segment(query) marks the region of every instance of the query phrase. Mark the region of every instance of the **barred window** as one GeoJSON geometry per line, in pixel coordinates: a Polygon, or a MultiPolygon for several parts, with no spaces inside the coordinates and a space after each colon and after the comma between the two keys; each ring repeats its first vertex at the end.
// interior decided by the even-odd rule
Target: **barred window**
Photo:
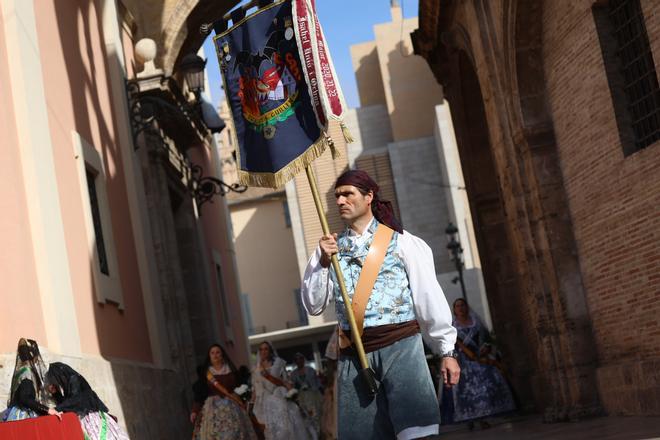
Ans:
{"type": "Polygon", "coordinates": [[[101,219],[96,183],[97,175],[89,170],[86,170],[86,175],[90,205],[95,235],[96,246],[98,257],[100,272],[106,275],[109,275],[108,259],[106,252],[101,219]]]}
{"type": "Polygon", "coordinates": [[[291,228],[292,226],[290,213],[289,206],[287,200],[282,201],[283,207],[284,219],[286,228],[291,228]]]}
{"type": "Polygon", "coordinates": [[[217,250],[213,249],[212,252],[215,271],[216,286],[219,297],[222,316],[222,321],[224,322],[225,338],[228,342],[234,340],[233,330],[231,325],[232,321],[231,315],[230,304],[227,290],[225,289],[223,269],[222,262],[222,258],[220,254],[217,250]]]}
{"type": "Polygon", "coordinates": [[[613,102],[617,123],[625,155],[629,155],[652,144],[660,138],[660,89],[641,6],[640,0],[610,0],[602,4],[595,5],[593,11],[613,102]]]}
{"type": "Polygon", "coordinates": [[[104,304],[111,303],[117,305],[121,311],[124,307],[117,255],[112,225],[111,208],[108,197],[107,176],[104,163],[97,149],[83,138],[76,131],[72,134],[77,174],[83,211],[88,253],[93,281],[93,286],[98,302],[104,304]]]}
{"type": "Polygon", "coordinates": [[[221,303],[222,313],[225,324],[227,324],[230,322],[229,307],[226,296],[226,293],[224,285],[222,269],[220,265],[217,262],[215,265],[216,277],[216,281],[221,303]]]}

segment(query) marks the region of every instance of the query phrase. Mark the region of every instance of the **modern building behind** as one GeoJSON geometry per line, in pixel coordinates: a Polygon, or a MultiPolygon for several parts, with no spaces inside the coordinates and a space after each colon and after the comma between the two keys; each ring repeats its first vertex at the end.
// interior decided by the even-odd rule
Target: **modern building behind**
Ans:
{"type": "Polygon", "coordinates": [[[660,415],[660,380],[656,373],[660,364],[660,334],[657,317],[660,310],[660,154],[660,90],[657,82],[660,56],[660,17],[654,0],[467,2],[421,0],[419,29],[414,32],[415,51],[426,59],[452,107],[461,161],[495,327],[510,364],[513,382],[523,405],[544,412],[551,421],[599,413],[635,415],[660,415]]]}
{"type": "MultiPolygon", "coordinates": [[[[228,194],[227,198],[231,217],[234,245],[237,250],[237,261],[244,305],[244,313],[249,335],[260,334],[307,324],[307,315],[299,305],[299,296],[300,278],[295,253],[291,221],[284,189],[275,189],[251,187],[245,192],[228,194]]],[[[233,183],[238,181],[233,133],[234,127],[225,102],[220,105],[219,114],[226,122],[228,128],[218,135],[218,143],[223,169],[223,180],[233,183]]]]}
{"type": "Polygon", "coordinates": [[[219,176],[220,164],[209,127],[200,114],[199,103],[181,66],[183,57],[196,54],[205,36],[188,32],[188,26],[201,21],[203,8],[226,11],[234,2],[120,1],[57,1],[1,0],[0,9],[0,123],[3,157],[0,163],[0,197],[3,214],[0,224],[0,275],[4,289],[0,302],[4,317],[0,321],[0,401],[7,401],[19,337],[37,339],[47,361],[65,361],[83,374],[134,439],[189,438],[190,386],[211,342],[221,342],[237,364],[248,363],[248,347],[242,319],[233,248],[224,199],[202,204],[199,191],[203,176],[219,176]]]}

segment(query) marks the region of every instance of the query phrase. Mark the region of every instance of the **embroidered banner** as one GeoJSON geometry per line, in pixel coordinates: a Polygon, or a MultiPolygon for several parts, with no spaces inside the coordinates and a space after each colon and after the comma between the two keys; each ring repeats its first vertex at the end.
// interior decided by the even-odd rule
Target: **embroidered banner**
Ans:
{"type": "Polygon", "coordinates": [[[213,37],[223,77],[224,89],[235,126],[234,134],[237,147],[238,174],[241,183],[254,186],[280,187],[322,154],[329,145],[335,158],[333,142],[327,135],[329,119],[340,121],[346,142],[353,142],[342,122],[345,105],[312,3],[308,0],[279,0],[232,24],[231,28],[213,37]]]}

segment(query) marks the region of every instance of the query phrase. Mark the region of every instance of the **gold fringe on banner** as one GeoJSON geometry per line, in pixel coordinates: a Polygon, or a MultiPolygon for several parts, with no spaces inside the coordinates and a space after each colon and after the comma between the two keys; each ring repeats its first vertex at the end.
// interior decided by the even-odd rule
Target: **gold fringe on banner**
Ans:
{"type": "Polygon", "coordinates": [[[350,132],[344,122],[340,122],[340,127],[346,143],[352,143],[355,141],[354,140],[350,132]]]}
{"type": "Polygon", "coordinates": [[[284,185],[296,175],[302,171],[316,159],[322,155],[325,150],[330,147],[334,159],[336,154],[334,144],[330,138],[325,134],[321,134],[320,138],[303,153],[284,167],[275,173],[265,172],[249,172],[238,169],[239,183],[243,185],[262,187],[278,188],[284,185]]]}

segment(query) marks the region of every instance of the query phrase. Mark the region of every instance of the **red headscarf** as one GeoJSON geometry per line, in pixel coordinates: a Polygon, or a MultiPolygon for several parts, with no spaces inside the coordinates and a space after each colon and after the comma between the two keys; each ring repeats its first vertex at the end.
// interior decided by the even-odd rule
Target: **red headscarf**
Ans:
{"type": "Polygon", "coordinates": [[[391,202],[379,199],[378,193],[379,188],[375,181],[364,171],[360,170],[348,170],[341,175],[336,181],[335,188],[345,185],[350,185],[354,186],[364,193],[373,192],[373,199],[371,204],[372,212],[376,219],[387,226],[400,233],[404,232],[401,224],[396,218],[394,214],[391,202]]]}

